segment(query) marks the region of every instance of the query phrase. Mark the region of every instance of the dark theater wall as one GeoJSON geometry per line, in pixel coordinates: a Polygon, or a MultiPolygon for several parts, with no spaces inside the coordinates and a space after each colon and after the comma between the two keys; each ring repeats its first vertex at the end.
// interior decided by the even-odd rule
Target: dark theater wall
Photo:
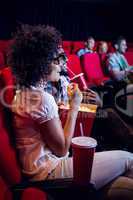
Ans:
{"type": "Polygon", "coordinates": [[[97,40],[102,39],[111,40],[120,35],[125,36],[129,41],[133,41],[133,36],[132,25],[131,21],[132,17],[130,16],[132,12],[131,1],[127,0],[123,1],[117,0],[34,0],[17,0],[13,3],[7,4],[2,8],[0,8],[0,39],[5,38],[11,37],[11,32],[15,31],[15,27],[19,24],[23,23],[36,24],[48,24],[56,26],[62,33],[65,40],[84,40],[89,35],[93,35],[97,40]]]}

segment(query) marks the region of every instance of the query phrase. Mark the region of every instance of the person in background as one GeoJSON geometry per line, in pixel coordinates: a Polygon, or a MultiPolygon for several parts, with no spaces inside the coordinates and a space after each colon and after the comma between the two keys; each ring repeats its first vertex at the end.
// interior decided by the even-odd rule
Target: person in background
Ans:
{"type": "Polygon", "coordinates": [[[108,70],[109,74],[113,81],[114,92],[115,102],[115,106],[123,118],[132,128],[133,116],[133,110],[132,112],[133,105],[133,101],[130,100],[133,98],[133,66],[129,66],[129,65],[124,55],[127,49],[127,46],[126,39],[122,37],[119,37],[114,44],[116,51],[110,55],[107,62],[108,66],[108,70]],[[119,95],[122,91],[124,95],[124,98],[119,98],[119,95]],[[128,111],[126,113],[125,111],[128,107],[128,111]],[[124,112],[122,111],[124,108],[124,112]],[[117,95],[118,93],[118,97],[117,95]]]}
{"type": "MultiPolygon", "coordinates": [[[[44,91],[44,84],[48,81],[54,81],[60,78],[60,67],[57,63],[58,59],[58,52],[57,50],[60,39],[60,33],[55,28],[42,25],[35,26],[23,25],[16,33],[14,37],[14,43],[10,55],[10,66],[12,67],[18,86],[12,104],[12,109],[14,123],[16,143],[16,148],[18,151],[22,172],[30,181],[51,180],[57,179],[72,178],[73,176],[73,157],[68,157],[68,153],[73,135],[76,121],[80,104],[82,100],[82,95],[76,84],[71,84],[69,88],[69,97],[70,109],[68,113],[64,129],[64,131],[61,125],[58,112],[58,108],[53,96],[44,91]]],[[[133,196],[133,179],[124,177],[126,184],[122,185],[117,177],[130,170],[131,171],[133,167],[133,154],[129,152],[116,150],[117,151],[108,151],[95,153],[92,170],[91,181],[94,185],[96,189],[100,189],[113,180],[114,186],[112,188],[112,184],[107,188],[117,193],[117,187],[127,196],[128,195],[127,188],[132,188],[131,197],[133,196]]]]}
{"type": "Polygon", "coordinates": [[[95,42],[94,38],[90,36],[91,37],[88,37],[87,41],[85,43],[85,47],[81,49],[77,52],[77,56],[80,57],[87,53],[93,53],[94,52],[95,42]]]}
{"type": "Polygon", "coordinates": [[[107,67],[107,60],[109,55],[108,54],[108,46],[107,42],[103,41],[100,41],[98,44],[97,48],[97,52],[99,56],[100,60],[100,61],[104,75],[107,75],[108,72],[107,67]]]}
{"type": "Polygon", "coordinates": [[[68,101],[67,88],[70,83],[70,79],[68,75],[67,68],[67,60],[68,60],[63,48],[62,49],[62,45],[59,45],[58,48],[58,59],[56,59],[56,63],[60,66],[60,77],[58,81],[58,79],[53,82],[47,82],[47,84],[45,84],[44,90],[51,94],[54,98],[56,102],[58,105],[62,104],[66,104],[68,101]]]}
{"type": "Polygon", "coordinates": [[[103,41],[100,41],[98,44],[97,48],[97,52],[101,55],[103,54],[107,54],[108,52],[108,46],[107,42],[103,41]]]}
{"type": "Polygon", "coordinates": [[[128,83],[129,83],[128,76],[130,76],[133,72],[133,67],[129,66],[129,65],[124,55],[124,53],[125,53],[127,49],[127,45],[126,40],[124,37],[119,37],[114,44],[114,46],[116,50],[116,51],[109,56],[108,61],[108,71],[111,78],[116,81],[124,81],[128,83]]]}

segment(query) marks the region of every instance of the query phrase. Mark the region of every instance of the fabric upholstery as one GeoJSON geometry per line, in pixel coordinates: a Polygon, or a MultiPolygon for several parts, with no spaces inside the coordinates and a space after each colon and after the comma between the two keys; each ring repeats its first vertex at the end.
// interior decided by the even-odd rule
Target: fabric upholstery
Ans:
{"type": "MultiPolygon", "coordinates": [[[[14,144],[11,143],[10,136],[9,132],[5,124],[5,122],[8,116],[5,116],[4,107],[1,101],[0,102],[0,200],[13,200],[12,196],[12,192],[10,186],[14,186],[13,185],[21,182],[21,176],[20,167],[18,163],[17,159],[16,150],[15,152],[14,144]]],[[[38,199],[39,200],[47,200],[46,193],[36,188],[28,188],[23,191],[22,195],[21,200],[27,200],[29,199],[34,200],[38,199]]],[[[4,68],[4,69],[0,71],[0,93],[2,89],[2,86],[12,86],[14,83],[12,73],[10,68],[4,68]]],[[[11,103],[13,96],[13,92],[12,88],[9,90],[7,90],[6,98],[7,103],[11,103]]]]}
{"type": "Polygon", "coordinates": [[[133,51],[131,52],[132,51],[127,51],[125,54],[125,56],[128,62],[128,64],[133,66],[133,51]]]}
{"type": "Polygon", "coordinates": [[[82,41],[73,41],[72,46],[72,52],[73,54],[77,52],[79,49],[84,48],[84,42],[82,41]]]}
{"type": "Polygon", "coordinates": [[[7,185],[2,178],[1,176],[0,179],[0,200],[12,200],[12,194],[7,185]]]}
{"type": "Polygon", "coordinates": [[[63,41],[63,48],[64,50],[67,55],[67,56],[71,54],[72,46],[72,42],[70,41],[63,41]]]}
{"type": "Polygon", "coordinates": [[[73,55],[69,55],[68,58],[68,64],[67,62],[68,67],[68,71],[70,78],[73,78],[73,76],[78,74],[83,72],[82,71],[80,64],[80,61],[78,57],[79,56],[73,55]]]}
{"type": "Polygon", "coordinates": [[[6,104],[10,104],[12,101],[14,94],[14,88],[15,78],[13,76],[12,71],[10,67],[7,67],[3,68],[0,72],[0,80],[2,88],[3,89],[5,90],[4,94],[4,96],[2,92],[1,96],[2,95],[1,97],[5,99],[4,100],[6,104]]]}
{"type": "Polygon", "coordinates": [[[36,188],[28,188],[24,190],[21,197],[21,200],[47,200],[47,196],[46,193],[36,188]]]}
{"type": "Polygon", "coordinates": [[[101,66],[99,57],[97,53],[88,53],[90,54],[85,54],[81,59],[82,66],[83,70],[88,82],[91,83],[98,85],[100,85],[104,83],[105,81],[109,80],[109,78],[104,76],[103,71],[102,73],[102,68],[101,66]]]}

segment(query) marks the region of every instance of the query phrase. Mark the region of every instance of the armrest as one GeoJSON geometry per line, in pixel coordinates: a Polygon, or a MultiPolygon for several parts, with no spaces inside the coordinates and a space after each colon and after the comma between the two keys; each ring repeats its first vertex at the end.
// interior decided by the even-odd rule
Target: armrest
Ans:
{"type": "Polygon", "coordinates": [[[91,184],[91,183],[86,186],[82,186],[74,184],[73,179],[69,178],[67,178],[65,179],[47,180],[43,181],[31,182],[23,181],[23,182],[12,187],[12,188],[15,194],[16,191],[17,193],[22,191],[28,187],[37,188],[38,188],[48,193],[48,195],[54,199],[61,200],[71,200],[75,199],[78,200],[85,199],[89,199],[91,196],[91,199],[95,200],[97,195],[97,192],[93,184],[91,184]]]}
{"type": "Polygon", "coordinates": [[[86,186],[84,186],[78,185],[74,183],[72,178],[66,178],[62,179],[55,179],[51,180],[37,181],[32,182],[28,181],[23,181],[19,184],[14,185],[12,188],[15,190],[22,190],[28,187],[37,187],[41,189],[49,190],[56,189],[63,189],[76,188],[80,188],[84,187],[83,188],[87,187],[89,189],[95,190],[94,185],[90,183],[86,186]]]}

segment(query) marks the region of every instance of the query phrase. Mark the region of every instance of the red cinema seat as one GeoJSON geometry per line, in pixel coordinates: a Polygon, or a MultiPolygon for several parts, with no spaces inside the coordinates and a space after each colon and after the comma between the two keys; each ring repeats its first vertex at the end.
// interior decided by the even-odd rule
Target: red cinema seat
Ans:
{"type": "Polygon", "coordinates": [[[73,54],[74,55],[69,55],[68,58],[68,62],[67,62],[69,77],[71,78],[76,75],[80,73],[82,73],[82,71],[79,58],[77,57],[79,56],[77,56],[73,54]]]}
{"type": "MultiPolygon", "coordinates": [[[[0,103],[0,200],[13,200],[14,198],[13,199],[12,187],[13,185],[21,182],[21,174],[19,165],[17,160],[16,153],[15,149],[11,143],[10,139],[9,134],[5,126],[4,120],[3,107],[0,103]]],[[[37,200],[35,199],[42,200],[47,200],[47,198],[46,193],[36,188],[34,188],[30,187],[30,188],[23,189],[21,200],[29,200],[37,200]]]]}
{"type": "Polygon", "coordinates": [[[2,68],[5,64],[4,56],[2,52],[0,52],[0,68],[2,68]]]}
{"type": "Polygon", "coordinates": [[[6,53],[8,50],[10,46],[13,42],[13,40],[0,40],[0,51],[4,53],[6,53]]]}
{"type": "Polygon", "coordinates": [[[12,193],[5,182],[1,176],[0,177],[0,200],[13,200],[12,195],[12,193]]]}
{"type": "Polygon", "coordinates": [[[115,52],[115,48],[113,46],[111,42],[108,42],[108,52],[110,53],[114,53],[115,52]]]}
{"type": "MultiPolygon", "coordinates": [[[[34,188],[31,187],[27,188],[23,190],[21,195],[19,199],[17,198],[19,200],[30,200],[28,199],[33,200],[47,200],[47,196],[45,192],[42,191],[37,188],[34,188]]],[[[10,187],[6,184],[2,177],[0,177],[0,200],[14,200],[13,195],[13,194],[10,187]]]]}
{"type": "Polygon", "coordinates": [[[10,104],[12,101],[14,94],[14,89],[15,89],[14,87],[15,79],[13,75],[12,71],[10,67],[7,67],[3,68],[0,72],[1,81],[3,82],[1,82],[3,85],[3,92],[1,94],[2,101],[4,98],[4,102],[8,105],[10,105],[10,104]]]}
{"type": "Polygon", "coordinates": [[[81,60],[82,68],[86,77],[87,81],[91,84],[94,84],[98,86],[106,84],[104,83],[109,80],[109,77],[104,76],[100,62],[100,61],[99,57],[97,53],[89,53],[91,54],[86,54],[83,56],[82,56],[81,60]]]}
{"type": "Polygon", "coordinates": [[[133,51],[127,51],[125,54],[125,56],[130,66],[131,64],[133,67],[133,51]]]}
{"type": "Polygon", "coordinates": [[[133,52],[133,43],[129,42],[127,44],[128,50],[127,48],[127,52],[133,52]]]}
{"type": "Polygon", "coordinates": [[[0,103],[0,173],[4,180],[10,185],[19,183],[21,180],[21,175],[20,170],[16,157],[16,153],[14,148],[13,147],[9,138],[8,132],[5,126],[5,122],[4,109],[2,105],[0,103]]]}
{"type": "Polygon", "coordinates": [[[105,77],[108,73],[108,66],[107,68],[108,64],[108,54],[104,53],[102,54],[98,54],[99,56],[100,61],[101,65],[102,71],[105,77]]]}
{"type": "Polygon", "coordinates": [[[73,41],[72,46],[72,52],[73,54],[78,53],[76,52],[82,48],[84,48],[84,42],[82,41],[73,41]]]}
{"type": "Polygon", "coordinates": [[[65,52],[67,56],[71,54],[72,48],[72,42],[70,41],[63,41],[63,44],[62,45],[65,52]]]}
{"type": "Polygon", "coordinates": [[[39,189],[38,188],[34,188],[30,187],[32,188],[28,188],[24,190],[21,196],[21,200],[47,200],[47,194],[39,189]]]}
{"type": "MultiPolygon", "coordinates": [[[[22,179],[20,167],[17,159],[16,152],[13,142],[11,142],[10,134],[5,122],[6,120],[9,116],[5,115],[5,108],[3,105],[3,100],[2,102],[0,97],[0,200],[13,200],[12,194],[12,187],[16,184],[20,183],[22,179]]],[[[36,200],[34,199],[42,200],[47,200],[46,193],[36,188],[34,188],[30,187],[23,190],[23,193],[21,199],[24,200],[28,200],[30,197],[30,200],[36,200]]],[[[1,98],[2,87],[7,84],[11,86],[13,83],[13,75],[12,77],[10,68],[4,68],[0,73],[0,96],[1,98]]],[[[9,101],[8,99],[5,100],[10,104],[13,97],[11,90],[7,90],[8,94],[6,97],[7,98],[9,97],[9,101]]],[[[8,121],[9,124],[9,118],[7,121],[8,121]]]]}

